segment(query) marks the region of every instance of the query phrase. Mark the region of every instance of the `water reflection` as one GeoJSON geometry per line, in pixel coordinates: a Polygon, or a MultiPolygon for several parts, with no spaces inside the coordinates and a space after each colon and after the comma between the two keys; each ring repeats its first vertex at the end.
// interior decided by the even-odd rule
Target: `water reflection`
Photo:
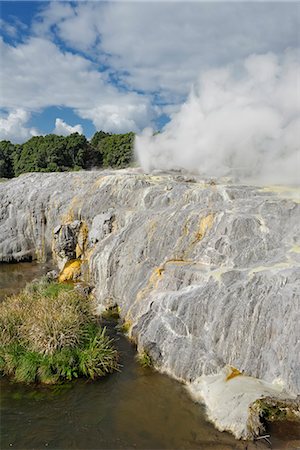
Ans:
{"type": "Polygon", "coordinates": [[[21,264],[10,263],[12,264],[0,264],[0,301],[7,296],[12,294],[23,288],[26,284],[28,282],[44,274],[53,267],[51,263],[44,264],[40,264],[35,262],[25,262],[21,264]]]}

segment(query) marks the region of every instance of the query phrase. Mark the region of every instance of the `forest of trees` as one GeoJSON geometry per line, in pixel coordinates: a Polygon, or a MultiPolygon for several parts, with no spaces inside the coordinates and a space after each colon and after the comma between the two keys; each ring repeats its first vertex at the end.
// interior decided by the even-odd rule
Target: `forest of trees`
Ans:
{"type": "Polygon", "coordinates": [[[115,168],[123,168],[129,166],[133,161],[133,154],[134,132],[123,134],[112,134],[101,131],[97,131],[89,142],[85,136],[78,133],[74,133],[66,137],[53,134],[33,137],[23,144],[13,144],[9,141],[4,140],[0,142],[0,178],[11,178],[27,172],[42,172],[67,171],[85,169],[110,167],[115,168]]]}

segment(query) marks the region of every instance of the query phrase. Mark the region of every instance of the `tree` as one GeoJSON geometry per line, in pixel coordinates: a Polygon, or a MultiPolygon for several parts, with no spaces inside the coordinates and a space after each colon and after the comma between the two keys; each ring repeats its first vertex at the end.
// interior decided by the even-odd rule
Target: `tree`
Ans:
{"type": "Polygon", "coordinates": [[[25,172],[40,171],[46,172],[51,171],[61,171],[70,170],[76,168],[85,168],[87,163],[87,159],[89,152],[89,144],[86,137],[78,133],[74,133],[66,137],[53,134],[43,136],[37,136],[30,139],[21,146],[21,153],[15,160],[15,173],[18,175],[25,172]]]}
{"type": "Polygon", "coordinates": [[[101,140],[109,136],[111,136],[111,133],[109,133],[105,132],[101,130],[96,132],[95,133],[92,138],[90,142],[92,147],[96,149],[99,148],[99,143],[100,145],[101,140]]]}
{"type": "Polygon", "coordinates": [[[0,141],[0,178],[12,178],[14,175],[13,162],[14,154],[16,150],[16,146],[9,141],[3,140],[4,141],[0,141]]]}
{"type": "Polygon", "coordinates": [[[123,134],[116,134],[108,136],[102,139],[99,144],[99,150],[102,155],[103,163],[103,167],[122,168],[126,167],[132,163],[133,159],[133,154],[134,132],[123,134]]]}
{"type": "Polygon", "coordinates": [[[14,145],[9,141],[0,141],[0,177],[6,178],[16,176],[26,172],[48,172],[87,169],[100,166],[119,168],[127,167],[133,161],[133,149],[134,133],[120,134],[112,134],[101,131],[97,131],[89,143],[85,136],[78,133],[73,133],[66,137],[53,134],[49,134],[45,136],[34,136],[22,145],[14,145]]]}
{"type": "Polygon", "coordinates": [[[50,166],[52,168],[56,167],[63,170],[67,162],[67,158],[65,152],[65,138],[61,136],[57,136],[53,134],[43,136],[37,136],[33,137],[23,144],[22,143],[20,153],[14,159],[14,164],[15,176],[25,172],[48,171],[50,166]]]}

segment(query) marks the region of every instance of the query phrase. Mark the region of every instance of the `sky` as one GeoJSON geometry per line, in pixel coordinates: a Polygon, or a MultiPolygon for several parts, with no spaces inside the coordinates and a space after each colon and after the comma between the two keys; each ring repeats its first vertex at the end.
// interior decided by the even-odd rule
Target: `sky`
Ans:
{"type": "Polygon", "coordinates": [[[210,1],[178,2],[113,1],[65,2],[57,1],[47,2],[1,1],[0,43],[0,139],[7,139],[20,143],[37,134],[55,133],[65,135],[78,131],[90,138],[96,130],[120,133],[131,131],[140,133],[147,127],[160,131],[175,116],[205,73],[229,66],[237,78],[242,71],[244,61],[252,55],[271,55],[279,61],[290,51],[299,47],[300,4],[296,2],[234,2],[210,1]]]}

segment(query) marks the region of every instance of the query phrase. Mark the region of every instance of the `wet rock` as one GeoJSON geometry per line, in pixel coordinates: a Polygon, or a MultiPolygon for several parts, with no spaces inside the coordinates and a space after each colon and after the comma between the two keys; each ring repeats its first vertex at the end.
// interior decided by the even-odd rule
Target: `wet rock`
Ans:
{"type": "Polygon", "coordinates": [[[53,235],[53,253],[58,266],[61,271],[68,261],[76,259],[76,248],[78,240],[79,231],[81,226],[81,221],[75,219],[75,221],[57,226],[54,230],[53,235]]]}

